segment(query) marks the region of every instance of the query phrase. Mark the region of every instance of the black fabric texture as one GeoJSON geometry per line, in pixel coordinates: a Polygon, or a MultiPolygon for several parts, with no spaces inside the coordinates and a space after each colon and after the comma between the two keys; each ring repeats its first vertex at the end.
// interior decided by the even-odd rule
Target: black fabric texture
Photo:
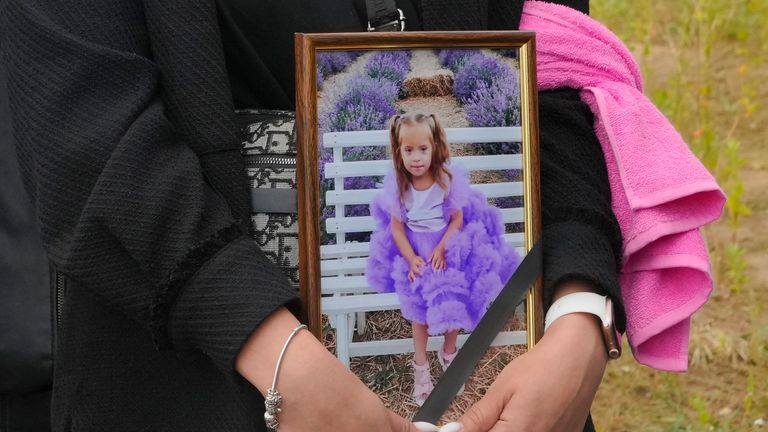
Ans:
{"type": "Polygon", "coordinates": [[[556,286],[564,282],[578,280],[589,282],[602,293],[611,297],[615,304],[617,329],[624,332],[626,321],[618,278],[621,261],[622,238],[619,226],[611,207],[611,195],[603,153],[593,127],[593,114],[587,105],[581,101],[577,90],[565,89],[539,92],[542,227],[544,246],[544,308],[548,309],[556,286]]]}
{"type": "Polygon", "coordinates": [[[50,409],[52,392],[49,388],[48,390],[32,392],[29,393],[0,395],[0,432],[47,432],[51,430],[50,417],[49,413],[50,409]]]}
{"type": "Polygon", "coordinates": [[[456,30],[484,29],[488,28],[488,0],[421,0],[421,14],[424,27],[424,30],[445,30],[447,31],[456,30]]]}
{"type": "Polygon", "coordinates": [[[52,262],[68,277],[54,376],[52,411],[53,430],[263,430],[261,395],[234,370],[234,358],[251,331],[274,309],[287,304],[296,312],[297,293],[277,267],[271,264],[248,236],[249,196],[214,4],[206,1],[144,1],[110,2],[94,7],[86,2],[72,0],[46,3],[7,2],[0,12],[3,58],[8,67],[8,86],[16,145],[24,184],[33,201],[43,243],[52,262]]]}
{"type": "MultiPolygon", "coordinates": [[[[10,104],[21,172],[35,208],[43,244],[52,262],[68,277],[56,358],[52,412],[52,430],[195,430],[242,431],[264,430],[262,396],[234,370],[234,357],[251,331],[274,309],[286,304],[295,312],[297,293],[248,237],[248,195],[233,108],[293,108],[293,31],[360,31],[363,21],[350,2],[328,7],[324,20],[296,8],[292,14],[289,2],[267,1],[242,11],[219,0],[220,16],[212,1],[137,0],[94,4],[80,0],[62,0],[55,2],[7,2],[0,11],[3,57],[8,66],[10,104]],[[228,12],[249,28],[267,29],[251,43],[246,31],[225,27],[228,12]]],[[[593,164],[603,162],[566,153],[563,143],[543,138],[542,156],[558,166],[560,157],[589,168],[571,175],[589,177],[580,184],[608,184],[593,164]]],[[[595,229],[588,220],[554,222],[575,224],[601,239],[576,248],[592,248],[596,262],[616,264],[610,230],[595,229]]],[[[584,276],[600,283],[594,269],[558,270],[545,257],[545,271],[560,275],[555,280],[584,276]]],[[[580,208],[593,202],[599,215],[611,196],[601,198],[600,189],[584,188],[580,208]]],[[[541,128],[549,124],[542,102],[541,128]]],[[[618,296],[612,285],[604,282],[607,293],[618,296]]],[[[545,241],[550,228],[545,219],[545,241]]],[[[578,138],[566,137],[575,146],[578,138]]]]}
{"type": "Polygon", "coordinates": [[[0,393],[25,393],[50,389],[52,384],[53,362],[52,356],[53,330],[51,319],[51,280],[48,260],[39,236],[39,230],[29,198],[25,192],[18,166],[11,126],[4,62],[0,61],[0,393]]]}

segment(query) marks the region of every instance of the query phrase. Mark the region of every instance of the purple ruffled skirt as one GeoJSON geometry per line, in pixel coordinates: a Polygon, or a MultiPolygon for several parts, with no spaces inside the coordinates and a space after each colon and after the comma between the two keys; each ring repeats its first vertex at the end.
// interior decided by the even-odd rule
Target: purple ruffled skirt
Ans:
{"type": "MultiPolygon", "coordinates": [[[[423,272],[412,282],[408,279],[409,265],[399,252],[388,229],[373,233],[371,240],[371,252],[368,260],[367,277],[370,284],[379,292],[396,292],[399,298],[402,315],[407,319],[427,326],[429,335],[443,334],[452,330],[472,331],[520,262],[520,258],[512,246],[505,243],[499,235],[491,235],[482,222],[473,221],[451,236],[446,244],[446,269],[434,271],[430,263],[422,267],[423,272]]],[[[445,233],[446,228],[436,232],[414,232],[406,228],[406,234],[415,252],[426,261],[445,233]]]]}

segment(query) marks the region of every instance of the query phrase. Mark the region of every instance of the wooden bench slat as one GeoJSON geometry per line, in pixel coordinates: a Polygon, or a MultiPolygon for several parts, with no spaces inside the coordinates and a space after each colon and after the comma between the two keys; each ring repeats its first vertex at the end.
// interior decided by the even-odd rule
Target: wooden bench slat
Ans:
{"type": "Polygon", "coordinates": [[[321,259],[336,258],[351,256],[367,256],[369,249],[369,242],[347,242],[347,243],[335,245],[320,245],[320,251],[321,259]]]}
{"type": "MultiPolygon", "coordinates": [[[[325,228],[327,233],[342,233],[369,232],[373,231],[375,227],[375,223],[372,216],[354,216],[352,217],[333,217],[325,220],[325,228]]],[[[524,213],[522,208],[509,208],[507,209],[500,209],[504,223],[519,223],[524,222],[524,213]]]]}
{"type": "Polygon", "coordinates": [[[321,288],[323,294],[348,294],[353,293],[357,294],[368,293],[372,293],[375,291],[369,287],[365,276],[330,276],[330,277],[321,277],[321,288]]]}
{"type": "MultiPolygon", "coordinates": [[[[327,191],[325,201],[327,205],[346,205],[367,204],[371,203],[376,195],[382,189],[359,189],[355,190],[340,190],[342,191],[331,190],[327,191]]],[[[472,187],[482,192],[488,198],[494,198],[512,196],[523,196],[523,186],[522,182],[501,182],[497,183],[473,184],[472,187]]]]}
{"type": "MultiPolygon", "coordinates": [[[[325,177],[329,178],[371,176],[382,176],[386,174],[392,165],[391,160],[372,160],[370,161],[359,161],[329,162],[325,164],[325,177]]],[[[509,155],[465,156],[457,156],[452,158],[453,161],[460,162],[468,171],[480,171],[522,169],[522,158],[520,154],[511,154],[509,155]]]]}
{"type": "MultiPolygon", "coordinates": [[[[361,257],[359,258],[329,259],[324,259],[320,261],[321,276],[361,274],[365,272],[367,257],[361,257]]],[[[520,256],[524,256],[524,248],[520,247],[516,247],[516,250],[520,256]]]]}
{"type": "MultiPolygon", "coordinates": [[[[474,127],[472,128],[445,128],[447,140],[452,144],[467,143],[512,142],[522,142],[521,127],[474,127]]],[[[373,146],[389,146],[389,130],[373,130],[371,131],[331,132],[323,134],[323,146],[327,148],[373,146]]]]}
{"type": "MultiPolygon", "coordinates": [[[[367,256],[369,249],[369,242],[348,242],[343,244],[325,245],[320,245],[320,251],[321,259],[336,258],[352,256],[367,256]]],[[[504,240],[514,246],[524,246],[524,233],[520,232],[516,233],[507,233],[503,235],[504,240]]]]}
{"type": "Polygon", "coordinates": [[[321,300],[322,308],[322,312],[331,315],[345,314],[360,311],[378,311],[399,309],[400,305],[396,293],[390,293],[380,294],[377,293],[373,294],[365,294],[346,296],[323,297],[321,300]]]}

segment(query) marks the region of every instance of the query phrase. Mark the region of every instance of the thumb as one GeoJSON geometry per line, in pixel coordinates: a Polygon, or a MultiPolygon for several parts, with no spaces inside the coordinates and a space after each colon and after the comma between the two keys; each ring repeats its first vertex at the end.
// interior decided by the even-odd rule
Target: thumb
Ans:
{"type": "Polygon", "coordinates": [[[390,410],[388,414],[389,414],[389,420],[390,430],[393,432],[422,432],[415,425],[394,412],[390,410]]]}
{"type": "Polygon", "coordinates": [[[461,417],[458,421],[463,427],[459,430],[462,432],[486,432],[492,429],[497,422],[501,414],[503,407],[503,401],[499,398],[495,398],[487,393],[485,397],[470,407],[461,417]]]}

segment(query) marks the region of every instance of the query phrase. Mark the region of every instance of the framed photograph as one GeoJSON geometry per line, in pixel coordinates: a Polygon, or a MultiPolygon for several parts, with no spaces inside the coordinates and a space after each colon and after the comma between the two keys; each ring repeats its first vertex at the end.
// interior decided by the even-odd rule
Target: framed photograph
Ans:
{"type": "MultiPolygon", "coordinates": [[[[300,286],[305,318],[313,333],[393,410],[408,418],[418,409],[540,234],[539,165],[534,34],[529,32],[396,32],[388,33],[296,34],[300,286]]],[[[543,333],[540,277],[497,337],[445,416],[454,417],[479,399],[507,363],[533,345],[543,333]]]]}

